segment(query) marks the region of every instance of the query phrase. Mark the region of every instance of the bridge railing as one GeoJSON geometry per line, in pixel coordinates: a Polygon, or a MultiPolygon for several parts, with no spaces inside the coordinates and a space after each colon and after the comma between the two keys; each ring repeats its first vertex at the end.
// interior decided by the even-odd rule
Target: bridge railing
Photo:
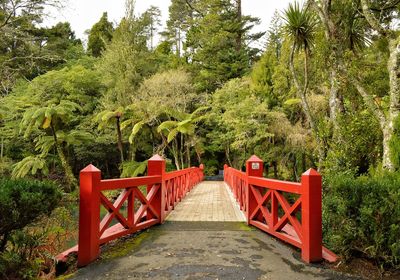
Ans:
{"type": "Polygon", "coordinates": [[[336,261],[337,256],[326,248],[322,246],[322,179],[320,174],[316,171],[311,169],[304,173],[301,178],[301,183],[290,182],[263,178],[263,161],[253,155],[246,163],[246,172],[242,172],[226,165],[224,167],[224,179],[232,191],[247,219],[247,223],[260,229],[292,245],[301,249],[301,255],[303,260],[309,263],[321,261],[323,258],[332,262],[336,261]]]}
{"type": "Polygon", "coordinates": [[[157,155],[148,160],[148,176],[132,178],[101,180],[101,171],[91,164],[80,172],[80,195],[79,218],[79,234],[78,245],[57,256],[58,260],[64,261],[69,253],[78,252],[78,266],[84,266],[95,260],[100,255],[100,245],[125,235],[131,234],[154,225],[163,223],[166,217],[179,201],[197,184],[203,180],[203,165],[172,172],[165,172],[165,160],[157,155]],[[108,198],[104,191],[122,190],[117,199],[108,198]],[[106,211],[105,216],[101,219],[101,210],[102,206],[106,211]]]}
{"type": "Polygon", "coordinates": [[[174,172],[166,173],[164,178],[165,182],[165,198],[164,207],[163,209],[166,216],[174,209],[175,205],[183,199],[188,192],[192,190],[193,187],[203,180],[204,176],[203,171],[204,167],[201,164],[199,168],[194,167],[174,172]]]}

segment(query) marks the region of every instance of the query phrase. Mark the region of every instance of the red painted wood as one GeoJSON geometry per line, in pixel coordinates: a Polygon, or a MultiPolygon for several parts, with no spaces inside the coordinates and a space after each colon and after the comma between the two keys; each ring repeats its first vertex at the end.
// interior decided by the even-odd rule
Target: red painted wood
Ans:
{"type": "Polygon", "coordinates": [[[308,262],[314,262],[322,260],[322,177],[317,171],[310,169],[302,175],[301,181],[302,185],[302,216],[303,236],[302,259],[308,262]]]}
{"type": "Polygon", "coordinates": [[[120,179],[102,180],[100,183],[100,189],[101,191],[110,190],[114,190],[126,188],[134,186],[150,185],[158,183],[162,182],[161,181],[161,176],[144,176],[146,177],[126,178],[120,179]]]}
{"type": "Polygon", "coordinates": [[[230,188],[239,204],[240,208],[246,215],[248,224],[252,225],[297,247],[302,250],[302,259],[306,262],[318,262],[323,258],[329,261],[337,261],[337,256],[333,253],[322,246],[322,180],[320,175],[316,171],[311,169],[303,174],[301,183],[289,182],[263,178],[262,160],[253,155],[246,163],[246,173],[239,171],[224,164],[224,180],[230,188]],[[297,195],[297,198],[292,205],[288,202],[283,193],[289,193],[297,195]],[[278,212],[280,207],[283,211],[283,215],[278,212]],[[300,221],[297,216],[299,211],[301,215],[300,221]]]}
{"type": "Polygon", "coordinates": [[[78,249],[78,266],[84,266],[95,260],[100,253],[100,245],[125,235],[134,233],[164,221],[165,218],[178,202],[197,184],[203,180],[204,165],[193,167],[178,171],[165,173],[165,160],[157,155],[148,160],[148,176],[133,178],[106,180],[101,180],[101,171],[91,165],[81,171],[80,178],[80,205],[79,228],[79,246],[60,254],[60,259],[66,259],[68,253],[78,249]],[[122,189],[120,196],[114,201],[110,201],[102,192],[108,190],[117,190],[122,189]],[[101,204],[108,212],[100,222],[100,208],[101,204]],[[127,202],[127,214],[125,215],[121,212],[121,208],[127,202]],[[139,188],[141,186],[146,186],[146,194],[143,194],[139,188]],[[110,227],[111,223],[116,219],[118,223],[110,227]],[[139,202],[140,206],[135,205],[135,201],[139,202]]]}
{"type": "Polygon", "coordinates": [[[249,184],[250,184],[262,187],[269,189],[272,189],[285,192],[297,194],[301,194],[301,184],[299,183],[282,181],[278,180],[270,179],[255,177],[250,177],[248,178],[249,184]]]}
{"type": "Polygon", "coordinates": [[[286,233],[284,231],[278,232],[275,231],[270,229],[266,224],[261,222],[252,220],[251,222],[250,220],[250,224],[274,236],[296,247],[300,248],[302,247],[301,242],[296,236],[293,236],[286,233]]]}
{"type": "MultiPolygon", "coordinates": [[[[163,223],[165,218],[164,214],[162,210],[162,206],[164,198],[165,189],[165,185],[164,183],[166,163],[162,157],[158,155],[154,155],[153,157],[148,160],[148,176],[161,176],[161,180],[158,182],[162,185],[158,193],[154,195],[153,199],[151,201],[151,205],[155,211],[156,215],[159,219],[160,223],[163,223]]],[[[154,184],[147,184],[147,193],[149,194],[154,188],[154,184]]],[[[149,212],[147,214],[147,219],[150,220],[154,218],[153,213],[149,212]]]]}
{"type": "Polygon", "coordinates": [[[99,239],[100,209],[100,189],[101,171],[92,165],[90,165],[80,172],[80,201],[79,224],[79,233],[78,242],[79,246],[78,261],[78,266],[85,266],[97,258],[100,253],[100,249],[98,241],[99,239]]]}

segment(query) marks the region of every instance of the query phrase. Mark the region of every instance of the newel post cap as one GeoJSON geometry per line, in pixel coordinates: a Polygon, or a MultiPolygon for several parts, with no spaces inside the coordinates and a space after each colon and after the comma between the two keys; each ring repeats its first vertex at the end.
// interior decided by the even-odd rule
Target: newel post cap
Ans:
{"type": "Polygon", "coordinates": [[[80,171],[82,173],[86,173],[101,172],[97,167],[91,164],[89,164],[89,165],[85,167],[85,168],[80,171]]]}
{"type": "Polygon", "coordinates": [[[165,161],[165,159],[159,155],[157,154],[155,155],[154,155],[148,160],[151,161],[165,161]]]}
{"type": "Polygon", "coordinates": [[[258,157],[256,155],[252,155],[247,161],[248,162],[263,162],[263,160],[262,160],[258,157]]]}
{"type": "Polygon", "coordinates": [[[312,168],[310,168],[310,169],[303,173],[302,176],[321,176],[321,174],[314,169],[312,168]]]}

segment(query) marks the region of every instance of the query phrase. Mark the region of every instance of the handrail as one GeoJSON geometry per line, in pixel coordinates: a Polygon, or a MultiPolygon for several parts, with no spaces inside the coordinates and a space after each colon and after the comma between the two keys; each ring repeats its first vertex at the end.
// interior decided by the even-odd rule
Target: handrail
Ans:
{"type": "Polygon", "coordinates": [[[101,191],[112,190],[127,188],[133,186],[138,186],[154,184],[162,182],[161,181],[161,176],[143,176],[145,177],[127,178],[115,179],[101,180],[100,185],[100,187],[101,191]]]}
{"type": "Polygon", "coordinates": [[[297,194],[301,194],[301,183],[284,181],[271,179],[256,177],[250,177],[252,176],[248,177],[248,183],[252,185],[258,185],[258,186],[285,192],[297,194]]]}
{"type": "Polygon", "coordinates": [[[203,171],[204,165],[166,173],[165,168],[166,163],[164,159],[157,155],[148,160],[148,176],[129,178],[101,180],[101,171],[91,164],[80,172],[80,190],[79,235],[78,245],[58,255],[56,259],[64,261],[71,252],[78,252],[78,266],[84,266],[95,260],[100,255],[100,245],[122,236],[134,233],[141,230],[164,222],[166,217],[179,201],[197,184],[203,180],[204,176],[203,171]],[[115,190],[122,189],[119,196],[113,201],[105,195],[102,191],[115,190]],[[100,209],[102,205],[109,212],[100,220],[100,209]],[[145,193],[142,187],[147,188],[145,193]]]}
{"type": "Polygon", "coordinates": [[[204,176],[203,173],[204,166],[202,165],[198,168],[194,167],[176,171],[170,172],[165,174],[164,178],[165,182],[165,201],[163,210],[166,216],[174,209],[176,204],[182,200],[189,191],[202,180],[204,176]]]}
{"type": "Polygon", "coordinates": [[[224,165],[224,180],[230,188],[241,209],[245,214],[248,224],[256,227],[292,245],[301,249],[302,255],[302,259],[307,262],[317,262],[323,259],[334,262],[338,258],[335,254],[322,246],[322,180],[321,176],[317,171],[310,169],[302,175],[301,183],[292,182],[263,178],[263,161],[253,155],[246,163],[246,173],[224,165]],[[290,194],[291,202],[283,193],[290,194]]]}

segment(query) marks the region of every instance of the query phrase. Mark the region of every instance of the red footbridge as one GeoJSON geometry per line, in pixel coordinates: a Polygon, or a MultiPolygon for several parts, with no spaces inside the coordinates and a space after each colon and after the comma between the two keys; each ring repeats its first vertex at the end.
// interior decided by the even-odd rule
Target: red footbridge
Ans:
{"type": "MultiPolygon", "coordinates": [[[[148,160],[147,176],[131,178],[104,180],[101,177],[101,171],[91,164],[80,172],[79,233],[78,245],[60,254],[56,257],[59,262],[65,262],[71,253],[77,253],[78,259],[78,267],[86,266],[93,262],[100,256],[102,245],[120,237],[133,234],[156,225],[163,224],[167,217],[192,189],[204,180],[204,165],[166,173],[166,161],[158,154],[148,160]],[[120,195],[110,198],[109,191],[116,191],[120,195]],[[106,208],[106,214],[101,215],[101,207],[106,208]]],[[[276,180],[263,177],[263,161],[256,156],[253,156],[246,161],[246,172],[224,165],[224,180],[241,210],[245,215],[248,225],[256,228],[288,244],[301,250],[301,259],[306,263],[320,262],[324,260],[331,262],[336,262],[338,257],[322,245],[322,177],[317,171],[310,169],[301,175],[301,183],[276,180]]]]}

